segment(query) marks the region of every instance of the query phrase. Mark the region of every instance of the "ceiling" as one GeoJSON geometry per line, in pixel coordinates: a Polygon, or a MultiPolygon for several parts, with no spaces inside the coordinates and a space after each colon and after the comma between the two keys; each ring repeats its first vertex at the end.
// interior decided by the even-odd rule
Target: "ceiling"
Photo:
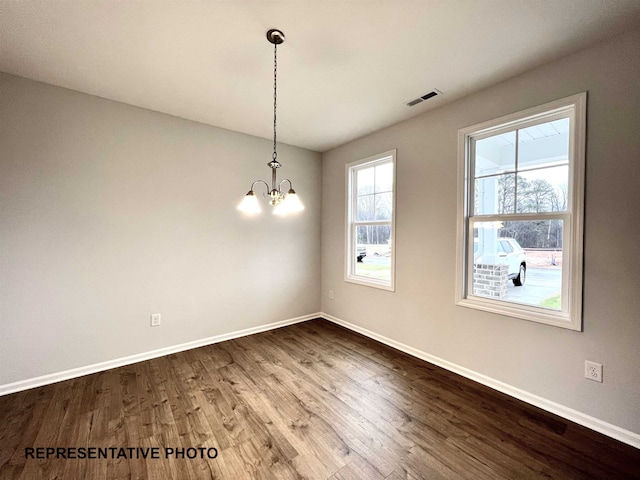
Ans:
{"type": "Polygon", "coordinates": [[[16,1],[0,0],[0,70],[5,72],[231,130],[267,138],[272,136],[273,46],[264,38],[268,28],[278,28],[286,34],[286,41],[278,50],[278,140],[321,152],[413,116],[614,35],[640,25],[640,0],[469,0],[233,1],[117,0],[16,1]],[[406,103],[436,88],[444,94],[409,108],[406,103]]]}

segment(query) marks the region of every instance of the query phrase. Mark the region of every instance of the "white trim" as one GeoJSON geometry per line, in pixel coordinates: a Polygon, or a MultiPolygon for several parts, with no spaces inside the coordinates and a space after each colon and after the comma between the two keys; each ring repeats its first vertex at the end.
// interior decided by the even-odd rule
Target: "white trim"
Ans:
{"type": "Polygon", "coordinates": [[[574,103],[584,110],[586,107],[586,92],[582,92],[577,94],[550,102],[524,110],[512,113],[495,119],[491,119],[481,123],[458,130],[464,135],[475,133],[479,135],[485,135],[489,136],[513,129],[513,125],[518,125],[522,124],[527,126],[544,122],[547,117],[553,120],[556,116],[557,111],[562,111],[567,109],[569,105],[574,103]],[[529,117],[527,123],[521,122],[521,119],[529,117]]]}
{"type": "Polygon", "coordinates": [[[566,419],[620,441],[636,448],[640,448],[640,434],[627,430],[565,406],[474,371],[404,344],[328,314],[321,312],[318,316],[415,357],[438,366],[469,379],[566,419]]]}
{"type": "Polygon", "coordinates": [[[205,338],[181,344],[175,345],[116,359],[54,373],[6,384],[0,386],[0,396],[55,383],[66,380],[115,368],[196,348],[283,327],[306,321],[320,317],[320,313],[315,313],[237,331],[205,338]]]}

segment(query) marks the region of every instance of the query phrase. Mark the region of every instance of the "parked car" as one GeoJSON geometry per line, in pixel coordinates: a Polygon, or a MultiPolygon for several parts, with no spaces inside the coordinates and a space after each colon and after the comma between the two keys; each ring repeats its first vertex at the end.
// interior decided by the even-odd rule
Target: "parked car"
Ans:
{"type": "MultiPolygon", "coordinates": [[[[497,254],[508,266],[508,278],[513,281],[514,286],[520,286],[524,285],[526,277],[526,259],[524,250],[515,239],[506,237],[497,238],[497,254]]],[[[478,255],[478,238],[474,239],[475,263],[482,263],[482,255],[478,255]]]]}

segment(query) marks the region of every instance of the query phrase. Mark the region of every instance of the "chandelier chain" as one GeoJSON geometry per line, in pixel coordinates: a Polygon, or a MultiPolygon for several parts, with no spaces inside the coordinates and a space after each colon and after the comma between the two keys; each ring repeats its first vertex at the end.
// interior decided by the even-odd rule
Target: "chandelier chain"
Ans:
{"type": "Polygon", "coordinates": [[[274,43],[274,92],[273,97],[274,101],[273,130],[273,155],[272,157],[275,162],[277,157],[276,142],[276,132],[277,118],[276,114],[277,104],[277,45],[278,44],[274,43]]]}

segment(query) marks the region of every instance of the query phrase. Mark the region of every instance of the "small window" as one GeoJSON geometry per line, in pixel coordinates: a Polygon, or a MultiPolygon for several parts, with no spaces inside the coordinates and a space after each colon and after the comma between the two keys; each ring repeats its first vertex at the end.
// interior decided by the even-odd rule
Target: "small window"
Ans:
{"type": "Polygon", "coordinates": [[[459,132],[459,182],[457,304],[464,306],[577,330],[581,330],[582,280],[582,236],[586,97],[584,93],[575,96],[464,129],[459,132]]]}
{"type": "Polygon", "coordinates": [[[395,184],[395,150],[346,165],[347,189],[347,230],[346,267],[345,280],[352,282],[394,291],[394,250],[395,184]]]}

